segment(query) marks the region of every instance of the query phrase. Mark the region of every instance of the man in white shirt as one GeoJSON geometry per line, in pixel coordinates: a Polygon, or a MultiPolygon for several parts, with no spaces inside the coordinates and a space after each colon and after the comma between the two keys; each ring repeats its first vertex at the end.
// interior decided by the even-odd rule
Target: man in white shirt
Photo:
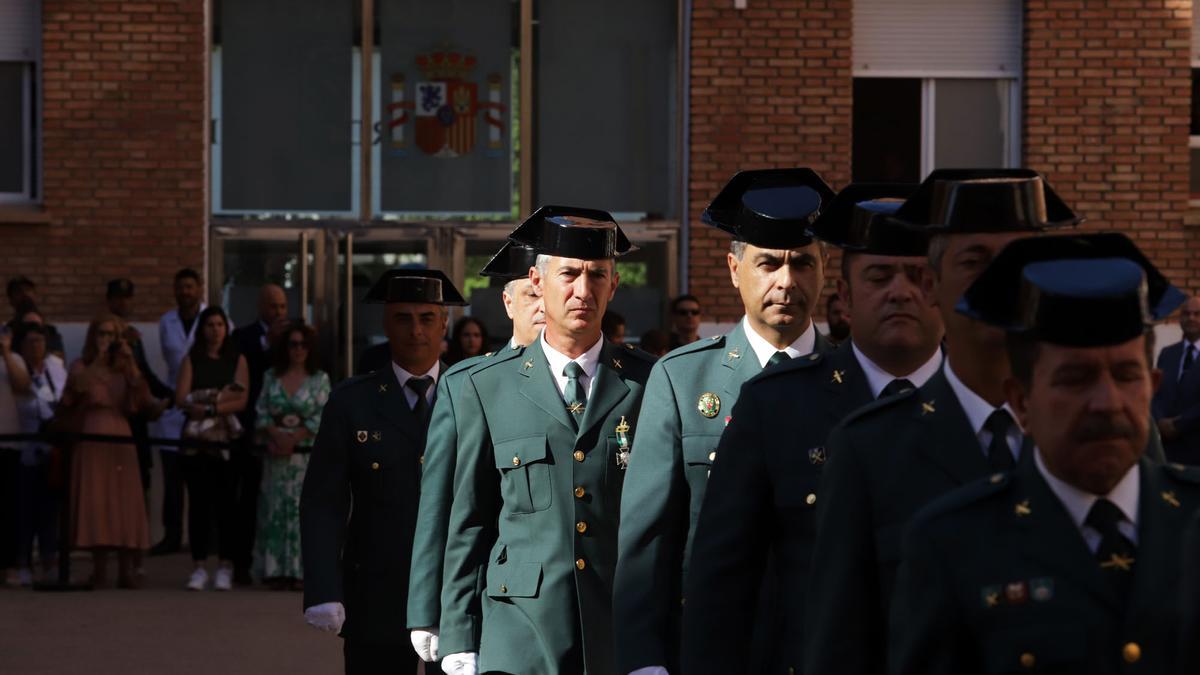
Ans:
{"type": "Polygon", "coordinates": [[[1022,670],[1061,673],[1172,672],[1181,640],[1195,641],[1196,635],[1180,635],[1181,532],[1200,503],[1200,469],[1160,464],[1143,456],[1149,439],[1150,396],[1164,374],[1151,366],[1151,321],[1163,319],[1184,299],[1122,234],[1026,240],[1007,248],[972,286],[959,306],[962,313],[1008,331],[1006,350],[1014,375],[1005,382],[1007,402],[1031,437],[1033,461],[945,495],[916,516],[905,544],[891,612],[889,670],[893,675],[941,675],[1022,670]]]}
{"type": "MultiPolygon", "coordinates": [[[[166,386],[175,388],[181,366],[193,342],[197,328],[197,316],[207,305],[202,301],[203,288],[200,276],[195,270],[186,267],[175,274],[174,291],[177,307],[163,314],[159,322],[159,337],[161,353],[168,370],[166,386]]],[[[150,549],[150,555],[163,555],[179,552],[181,548],[184,489],[182,473],[179,462],[179,447],[173,446],[159,446],[159,456],[162,467],[163,483],[162,521],[164,530],[164,538],[150,549]]],[[[186,415],[176,407],[164,412],[153,426],[154,434],[161,438],[180,438],[186,415]]]]}

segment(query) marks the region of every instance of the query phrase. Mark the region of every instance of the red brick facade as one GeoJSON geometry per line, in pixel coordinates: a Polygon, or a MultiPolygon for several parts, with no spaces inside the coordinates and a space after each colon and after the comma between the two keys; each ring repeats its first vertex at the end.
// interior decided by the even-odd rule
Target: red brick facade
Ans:
{"type": "Polygon", "coordinates": [[[749,1],[747,9],[735,9],[733,0],[696,0],[693,9],[691,50],[690,95],[690,292],[704,299],[705,320],[733,321],[743,314],[740,298],[732,287],[725,260],[729,237],[700,223],[700,213],[724,183],[740,169],[810,165],[837,189],[850,179],[852,78],[851,47],[852,0],[749,1]]]}
{"type": "Polygon", "coordinates": [[[1196,265],[1200,228],[1188,227],[1189,158],[1191,3],[1186,0],[1127,0],[1123,2],[1083,3],[1071,0],[1028,0],[1025,6],[1024,163],[1045,173],[1056,190],[1087,219],[1086,229],[1120,230],[1134,237],[1176,284],[1193,293],[1200,289],[1200,266],[1196,265]]]}
{"type": "MultiPolygon", "coordinates": [[[[139,286],[138,319],[147,321],[172,304],[169,277],[183,265],[203,270],[206,247],[206,58],[204,0],[143,1],[43,0],[43,223],[30,224],[0,208],[0,275],[27,274],[40,283],[43,309],[55,321],[84,321],[100,306],[104,280],[122,274],[139,286]]],[[[1200,290],[1200,267],[1191,262],[1200,240],[1200,228],[1187,227],[1188,209],[1191,6],[1189,0],[1127,0],[1117,3],[1081,3],[1076,0],[1026,0],[1024,21],[1023,164],[1045,172],[1056,189],[1096,227],[1131,232],[1180,285],[1200,290]]],[[[689,287],[704,300],[710,320],[733,320],[742,312],[723,260],[728,238],[700,224],[700,212],[719,188],[738,169],[812,165],[837,189],[850,181],[852,129],[852,0],[749,0],[742,10],[731,0],[693,0],[690,67],[689,287]]],[[[837,275],[836,256],[827,273],[837,275]]]]}
{"type": "Polygon", "coordinates": [[[43,5],[43,202],[45,223],[2,223],[0,233],[4,277],[23,272],[38,282],[40,303],[46,315],[56,321],[86,320],[103,306],[104,283],[115,276],[128,276],[138,285],[136,320],[152,320],[173,303],[170,277],[182,266],[203,270],[205,245],[205,12],[203,0],[172,0],[168,2],[107,2],[95,0],[44,0],[43,5]]]}

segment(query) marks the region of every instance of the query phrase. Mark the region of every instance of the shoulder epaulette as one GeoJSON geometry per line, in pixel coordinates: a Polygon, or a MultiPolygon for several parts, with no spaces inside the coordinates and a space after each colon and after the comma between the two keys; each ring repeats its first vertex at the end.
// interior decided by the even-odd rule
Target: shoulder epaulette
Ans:
{"type": "Polygon", "coordinates": [[[371,379],[376,375],[376,370],[372,372],[353,376],[341,381],[333,386],[331,393],[335,393],[344,390],[354,388],[371,379]]]}
{"type": "Polygon", "coordinates": [[[941,515],[951,513],[1004,492],[1009,488],[1013,481],[1013,472],[997,472],[956,489],[934,500],[918,511],[914,518],[914,522],[931,520],[941,515]]]}
{"type": "Polygon", "coordinates": [[[769,380],[775,377],[787,375],[800,371],[806,371],[816,368],[827,361],[829,354],[813,352],[809,354],[792,359],[782,364],[768,368],[751,378],[747,383],[769,380]]]}
{"type": "Polygon", "coordinates": [[[667,361],[680,356],[712,349],[722,348],[725,345],[727,334],[719,335],[697,340],[688,344],[677,347],[658,359],[660,361],[667,361]]]}
{"type": "Polygon", "coordinates": [[[500,364],[510,361],[524,354],[528,346],[518,346],[517,348],[505,347],[490,356],[473,364],[470,369],[472,373],[478,373],[500,364]]]}
{"type": "Polygon", "coordinates": [[[1168,463],[1163,465],[1165,472],[1174,479],[1189,483],[1200,484],[1200,466],[1190,466],[1177,463],[1168,463]]]}
{"type": "Polygon", "coordinates": [[[624,353],[639,359],[651,365],[660,359],[649,353],[630,344],[624,344],[624,353]]]}

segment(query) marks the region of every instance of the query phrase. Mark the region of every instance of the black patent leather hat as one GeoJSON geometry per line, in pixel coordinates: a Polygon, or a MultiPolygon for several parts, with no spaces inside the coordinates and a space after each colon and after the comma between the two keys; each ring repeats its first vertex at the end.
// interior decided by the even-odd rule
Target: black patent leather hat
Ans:
{"type": "Polygon", "coordinates": [[[790,249],[808,245],[813,241],[807,229],[818,217],[822,208],[833,200],[834,192],[812,168],[798,168],[739,171],[724,187],[702,214],[703,222],[731,234],[734,240],[769,249],[790,249]]]}
{"type": "Polygon", "coordinates": [[[939,169],[930,173],[893,217],[900,223],[938,233],[1033,232],[1076,225],[1083,221],[1051,188],[1038,172],[1028,169],[939,169]]]}
{"type": "Polygon", "coordinates": [[[928,245],[928,235],[919,229],[903,226],[890,219],[916,188],[916,184],[890,183],[857,183],[844,187],[808,231],[812,237],[848,251],[894,256],[925,256],[928,245]]]}
{"type": "Polygon", "coordinates": [[[576,259],[589,260],[612,259],[636,250],[610,214],[604,211],[577,207],[547,205],[538,209],[509,235],[510,242],[532,248],[536,253],[576,259]]]}
{"type": "Polygon", "coordinates": [[[364,297],[364,302],[375,304],[392,303],[408,303],[431,304],[450,306],[466,306],[467,302],[446,275],[438,269],[393,269],[385,272],[364,297]]]}

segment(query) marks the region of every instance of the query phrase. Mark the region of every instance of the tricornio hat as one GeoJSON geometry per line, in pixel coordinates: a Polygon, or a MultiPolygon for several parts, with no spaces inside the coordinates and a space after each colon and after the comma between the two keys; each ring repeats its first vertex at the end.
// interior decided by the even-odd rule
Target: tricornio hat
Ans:
{"type": "Polygon", "coordinates": [[[479,273],[481,276],[498,278],[507,281],[527,277],[529,270],[536,262],[537,252],[534,248],[507,241],[479,273]]]}
{"type": "Polygon", "coordinates": [[[809,230],[811,236],[844,250],[878,255],[901,256],[925,256],[928,245],[928,235],[919,229],[903,226],[889,218],[902,206],[903,202],[916,188],[915,184],[869,183],[850,184],[839,192],[830,205],[822,209],[821,215],[809,230]]]}
{"type": "Polygon", "coordinates": [[[1085,347],[1120,344],[1141,335],[1152,321],[1163,319],[1187,299],[1177,287],[1172,286],[1129,238],[1119,232],[1081,235],[1037,237],[1016,240],[1005,247],[966,292],[955,309],[962,314],[1016,333],[1028,334],[1035,339],[1060,345],[1085,347]]]}
{"type": "Polygon", "coordinates": [[[931,234],[949,233],[1032,232],[1076,225],[1082,221],[1050,187],[1038,172],[1027,169],[938,169],[931,173],[897,211],[894,218],[903,224],[928,230],[931,234]]]}
{"type": "Polygon", "coordinates": [[[604,211],[577,207],[547,205],[538,209],[509,235],[510,242],[532,248],[536,253],[585,260],[611,259],[636,250],[609,213],[604,211]]]}
{"type": "Polygon", "coordinates": [[[821,211],[834,197],[834,191],[811,168],[789,168],[742,171],[735,175],[723,188],[702,214],[703,222],[731,234],[734,240],[769,249],[790,249],[808,245],[813,241],[807,229],[817,218],[821,211]]]}
{"type": "Polygon", "coordinates": [[[364,302],[376,304],[391,303],[413,303],[455,306],[464,306],[468,304],[446,275],[438,269],[392,269],[385,272],[366,294],[364,302]]]}

